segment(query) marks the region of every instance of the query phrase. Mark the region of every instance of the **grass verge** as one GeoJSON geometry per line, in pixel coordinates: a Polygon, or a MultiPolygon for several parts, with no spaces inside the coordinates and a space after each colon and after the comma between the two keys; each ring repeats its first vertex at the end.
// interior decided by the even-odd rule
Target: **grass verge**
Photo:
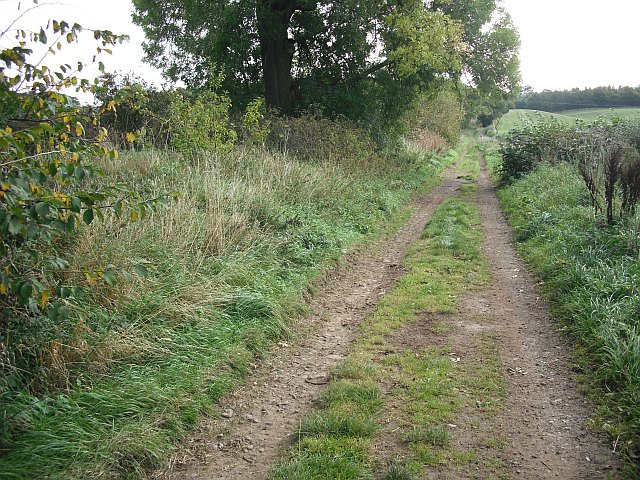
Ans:
{"type": "MultiPolygon", "coordinates": [[[[66,247],[74,251],[71,271],[91,271],[105,264],[127,267],[132,261],[149,264],[150,278],[115,286],[87,285],[87,294],[72,305],[71,321],[63,325],[34,324],[11,327],[10,345],[32,369],[13,369],[1,379],[0,471],[6,479],[57,478],[139,478],[161,465],[171,450],[203,414],[215,414],[215,402],[244,378],[256,357],[264,356],[273,342],[287,335],[290,321],[304,309],[303,293],[346,252],[383,233],[400,216],[413,192],[434,181],[438,173],[453,157],[404,155],[312,162],[265,152],[238,149],[226,155],[204,154],[188,161],[166,152],[150,151],[123,155],[117,163],[103,165],[112,178],[124,177],[152,197],[165,190],[180,190],[183,197],[145,222],[122,224],[112,218],[86,229],[66,247]]],[[[346,418],[337,406],[333,424],[337,429],[346,418]]],[[[359,458],[356,440],[345,440],[354,444],[354,462],[359,458]]],[[[71,285],[84,282],[70,274],[71,285]]],[[[316,442],[309,433],[309,449],[316,442]]]]}

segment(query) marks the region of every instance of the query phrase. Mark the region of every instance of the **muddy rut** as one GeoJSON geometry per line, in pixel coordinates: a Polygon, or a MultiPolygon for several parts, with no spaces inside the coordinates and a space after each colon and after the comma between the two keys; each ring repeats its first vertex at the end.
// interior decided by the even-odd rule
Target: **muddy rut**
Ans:
{"type": "MultiPolygon", "coordinates": [[[[568,359],[569,347],[560,339],[536,284],[514,252],[510,230],[503,217],[488,177],[483,170],[479,180],[477,203],[481,209],[487,237],[484,252],[494,274],[492,284],[484,290],[466,294],[453,321],[458,327],[444,339],[454,350],[466,348],[471,333],[487,329],[494,333],[508,391],[501,412],[480,430],[461,427],[455,436],[461,448],[475,448],[486,431],[505,438],[505,444],[496,454],[503,462],[511,478],[537,479],[556,478],[562,479],[615,478],[619,467],[606,441],[589,431],[586,425],[589,412],[584,396],[577,390],[568,359]],[[489,317],[493,320],[485,324],[481,319],[489,317]]],[[[358,326],[385,293],[390,291],[403,273],[401,265],[407,248],[419,238],[432,213],[443,200],[456,194],[464,180],[451,168],[444,173],[442,183],[427,196],[416,200],[410,220],[394,235],[380,241],[365,252],[351,258],[347,266],[328,278],[311,302],[312,316],[301,321],[309,333],[291,345],[281,344],[277,352],[255,369],[247,384],[221,403],[222,418],[205,422],[173,459],[168,469],[155,475],[158,479],[264,479],[295,438],[298,425],[328,383],[330,370],[346,357],[358,331],[358,326]]],[[[435,469],[427,473],[427,478],[489,478],[476,468],[435,469]]],[[[412,338],[420,338],[420,332],[413,331],[412,338]]],[[[411,329],[421,328],[419,321],[411,329]]]]}

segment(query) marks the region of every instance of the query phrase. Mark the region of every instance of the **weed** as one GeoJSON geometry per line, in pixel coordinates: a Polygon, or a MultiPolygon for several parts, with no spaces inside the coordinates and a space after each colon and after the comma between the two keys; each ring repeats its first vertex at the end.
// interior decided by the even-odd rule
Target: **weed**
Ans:
{"type": "Polygon", "coordinates": [[[415,471],[405,464],[400,463],[393,460],[387,467],[385,472],[382,478],[384,480],[418,480],[419,476],[415,471]]]}
{"type": "Polygon", "coordinates": [[[438,447],[444,447],[450,444],[451,438],[450,432],[443,427],[444,426],[438,425],[440,426],[430,427],[414,426],[405,436],[405,442],[410,443],[423,443],[438,447]]]}

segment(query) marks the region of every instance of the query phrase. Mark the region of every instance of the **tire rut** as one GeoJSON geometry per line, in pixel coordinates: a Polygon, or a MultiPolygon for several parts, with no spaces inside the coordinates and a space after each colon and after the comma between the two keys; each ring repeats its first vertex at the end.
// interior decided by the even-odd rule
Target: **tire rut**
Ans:
{"type": "Polygon", "coordinates": [[[491,267],[493,280],[489,289],[464,296],[460,311],[464,315],[485,315],[493,318],[492,327],[497,336],[499,351],[508,388],[502,414],[493,420],[496,431],[509,441],[500,455],[514,477],[530,479],[559,479],[617,478],[620,462],[604,438],[590,430],[587,424],[591,410],[585,395],[578,389],[576,376],[571,370],[570,352],[572,347],[559,335],[558,326],[550,316],[538,284],[514,250],[512,232],[503,215],[494,189],[484,166],[478,182],[478,204],[481,209],[486,236],[484,254],[491,267]]]}
{"type": "Polygon", "coordinates": [[[312,316],[302,319],[300,331],[313,325],[311,334],[290,346],[285,344],[252,373],[245,386],[237,390],[220,404],[223,418],[206,421],[172,459],[167,470],[155,473],[154,478],[168,480],[219,479],[263,479],[295,437],[295,432],[303,416],[313,408],[313,404],[328,381],[331,369],[347,356],[351,344],[355,340],[360,323],[403,274],[402,261],[410,245],[420,237],[430,217],[441,202],[456,193],[462,183],[452,166],[445,171],[440,185],[433,188],[429,195],[414,200],[411,218],[393,235],[379,241],[371,248],[349,260],[346,268],[342,268],[329,277],[310,302],[312,316]]]}

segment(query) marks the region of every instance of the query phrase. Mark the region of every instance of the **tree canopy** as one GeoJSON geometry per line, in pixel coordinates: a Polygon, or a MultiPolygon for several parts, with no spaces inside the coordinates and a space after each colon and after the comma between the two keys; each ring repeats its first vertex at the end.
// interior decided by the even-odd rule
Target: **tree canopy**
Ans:
{"type": "Polygon", "coordinates": [[[472,0],[344,0],[326,1],[300,0],[215,0],[204,2],[189,0],[135,0],[134,22],[142,26],[147,38],[145,45],[148,61],[164,70],[168,78],[182,81],[193,88],[205,85],[213,75],[223,79],[221,86],[239,101],[264,93],[268,105],[288,113],[298,108],[318,107],[322,110],[358,118],[376,112],[380,115],[394,116],[389,110],[402,108],[419,93],[444,81],[458,82],[461,77],[484,98],[511,96],[519,84],[517,56],[518,36],[509,18],[497,5],[496,1],[472,0]],[[376,105],[370,110],[362,111],[362,105],[376,105]]]}

